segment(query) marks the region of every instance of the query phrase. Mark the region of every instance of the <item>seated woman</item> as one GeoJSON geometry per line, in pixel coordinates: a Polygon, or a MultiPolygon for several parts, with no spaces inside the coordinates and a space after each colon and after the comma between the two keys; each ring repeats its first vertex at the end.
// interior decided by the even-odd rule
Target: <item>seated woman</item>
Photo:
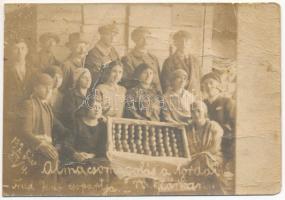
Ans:
{"type": "Polygon", "coordinates": [[[202,91],[205,96],[205,100],[204,101],[207,106],[208,111],[209,119],[218,122],[223,129],[224,133],[222,141],[222,150],[224,158],[224,163],[230,172],[234,170],[234,161],[233,163],[234,155],[234,147],[235,129],[236,113],[236,109],[235,102],[230,98],[226,97],[222,95],[222,83],[220,78],[216,73],[210,72],[202,77],[201,82],[202,87],[202,91]]]}
{"type": "Polygon", "coordinates": [[[197,101],[192,104],[191,110],[192,118],[192,124],[187,127],[187,136],[191,155],[196,156],[205,154],[211,156],[212,159],[218,163],[222,163],[221,146],[221,142],[223,134],[223,130],[217,122],[209,120],[207,114],[207,108],[204,102],[200,101],[197,101]]]}
{"type": "MultiPolygon", "coordinates": [[[[57,121],[52,112],[52,108],[47,102],[50,97],[54,83],[53,79],[48,74],[40,73],[35,75],[34,79],[32,82],[32,94],[27,100],[23,101],[17,114],[17,136],[20,140],[18,141],[23,141],[23,151],[29,152],[28,157],[32,158],[32,162],[27,165],[27,172],[18,174],[13,170],[18,175],[17,179],[22,178],[26,180],[31,180],[37,182],[42,179],[47,183],[52,180],[51,184],[56,184],[56,177],[53,173],[51,176],[46,176],[42,174],[43,165],[48,161],[54,168],[58,162],[58,148],[54,146],[56,142],[54,136],[56,131],[57,135],[62,137],[67,134],[67,130],[57,121]]],[[[20,172],[23,171],[20,169],[22,165],[18,165],[16,169],[20,172]]],[[[41,183],[34,185],[38,190],[41,183]]]]}
{"type": "Polygon", "coordinates": [[[164,100],[167,108],[162,110],[163,119],[168,122],[189,123],[190,123],[191,115],[191,106],[194,101],[194,95],[187,90],[185,88],[188,81],[188,79],[187,81],[188,75],[185,70],[181,69],[178,69],[173,72],[172,77],[170,81],[172,84],[168,90],[164,95],[164,100]]]}
{"type": "Polygon", "coordinates": [[[102,110],[101,101],[95,100],[91,107],[83,106],[77,111],[75,121],[75,126],[72,134],[66,139],[65,144],[65,153],[68,155],[64,156],[74,161],[81,162],[89,159],[96,158],[101,158],[106,156],[106,150],[107,130],[105,120],[102,114],[102,110]]]}
{"type": "Polygon", "coordinates": [[[74,176],[70,177],[65,177],[65,181],[70,181],[81,184],[87,182],[91,184],[96,184],[100,180],[105,180],[102,184],[107,186],[113,177],[113,173],[108,173],[112,171],[111,170],[110,163],[106,157],[107,129],[104,117],[102,115],[102,108],[101,103],[97,99],[92,102],[88,102],[88,106],[84,105],[76,112],[75,125],[72,133],[65,139],[62,155],[62,167],[81,167],[87,171],[89,167],[96,167],[94,168],[104,167],[108,171],[102,171],[102,173],[90,174],[88,176],[84,175],[77,176],[74,180],[74,176]]]}
{"type": "MultiPolygon", "coordinates": [[[[187,126],[186,129],[187,136],[190,152],[192,159],[188,166],[184,168],[193,169],[193,172],[189,178],[192,182],[194,180],[205,185],[209,189],[213,189],[208,191],[212,194],[218,194],[222,193],[220,185],[222,181],[220,181],[222,169],[222,163],[221,142],[223,134],[223,130],[217,122],[209,120],[207,116],[207,108],[204,102],[200,101],[197,101],[192,104],[191,111],[193,121],[191,125],[187,126]],[[195,172],[200,172],[196,174],[195,172]]],[[[207,190],[202,192],[204,194],[203,192],[207,192],[207,190]]]]}
{"type": "Polygon", "coordinates": [[[161,116],[162,102],[162,96],[158,89],[157,89],[153,83],[154,72],[152,68],[148,65],[142,62],[135,70],[133,76],[139,81],[138,85],[131,89],[127,92],[126,101],[126,112],[125,116],[128,118],[132,118],[136,119],[156,121],[160,121],[161,116]]]}
{"type": "Polygon", "coordinates": [[[103,115],[106,117],[110,116],[111,117],[123,117],[124,107],[125,101],[126,89],[118,84],[121,80],[123,73],[123,67],[120,61],[112,61],[108,66],[104,72],[102,80],[103,83],[97,86],[96,91],[97,93],[101,95],[103,102],[102,101],[103,115]]]}
{"type": "Polygon", "coordinates": [[[63,114],[62,121],[66,128],[72,129],[74,124],[75,113],[80,107],[84,105],[85,99],[87,95],[88,89],[90,88],[92,80],[91,79],[91,75],[88,69],[84,68],[77,68],[74,72],[73,76],[75,85],[76,86],[72,89],[64,96],[63,101],[63,114]]]}

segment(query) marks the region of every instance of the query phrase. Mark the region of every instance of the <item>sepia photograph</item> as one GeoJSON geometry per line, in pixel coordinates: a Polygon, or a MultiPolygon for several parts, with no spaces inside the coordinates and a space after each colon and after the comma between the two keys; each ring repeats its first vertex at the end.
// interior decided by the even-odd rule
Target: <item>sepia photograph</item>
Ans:
{"type": "Polygon", "coordinates": [[[278,4],[208,3],[121,4],[87,3],[14,4],[4,4],[4,47],[3,70],[4,83],[3,106],[3,196],[137,196],[196,195],[276,194],[280,190],[281,179],[280,52],[280,8],[278,4]],[[270,167],[275,168],[270,175],[264,174],[270,167]]]}

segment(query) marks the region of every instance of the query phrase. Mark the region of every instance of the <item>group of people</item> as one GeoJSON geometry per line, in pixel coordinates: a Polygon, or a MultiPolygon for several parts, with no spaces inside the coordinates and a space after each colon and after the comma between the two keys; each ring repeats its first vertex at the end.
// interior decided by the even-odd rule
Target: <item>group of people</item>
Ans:
{"type": "Polygon", "coordinates": [[[106,156],[106,117],[112,117],[159,121],[185,124],[190,151],[194,155],[207,151],[226,167],[231,168],[234,156],[235,114],[235,105],[233,99],[223,96],[221,75],[215,70],[201,77],[198,63],[194,56],[188,54],[184,49],[189,45],[190,33],[182,30],[175,33],[172,38],[176,49],[174,53],[167,58],[161,67],[156,56],[149,52],[147,47],[151,33],[146,27],[138,27],[132,31],[131,38],[136,46],[125,56],[120,58],[113,44],[113,40],[118,31],[115,24],[101,26],[98,30],[100,38],[93,48],[88,51],[88,43],[83,34],[78,32],[70,34],[66,46],[71,52],[69,57],[62,63],[58,61],[52,50],[60,41],[58,36],[53,33],[44,33],[39,39],[41,50],[27,62],[28,47],[26,41],[22,39],[17,39],[10,44],[5,65],[5,109],[9,120],[16,129],[17,136],[21,138],[36,152],[46,158],[54,161],[59,160],[63,163],[70,160],[79,162],[90,159],[106,156]]]}

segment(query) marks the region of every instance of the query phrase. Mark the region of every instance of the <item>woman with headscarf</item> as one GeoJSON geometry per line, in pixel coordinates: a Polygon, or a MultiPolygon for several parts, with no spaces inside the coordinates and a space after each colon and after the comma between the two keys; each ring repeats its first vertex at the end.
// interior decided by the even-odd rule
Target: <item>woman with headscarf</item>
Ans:
{"type": "Polygon", "coordinates": [[[172,83],[171,86],[168,90],[164,95],[165,105],[166,103],[166,107],[167,108],[162,111],[163,118],[165,121],[172,122],[186,123],[190,123],[191,117],[191,106],[194,101],[194,95],[187,90],[186,91],[185,87],[188,81],[188,74],[182,69],[178,69],[173,72],[172,77],[170,81],[172,83]]]}
{"type": "Polygon", "coordinates": [[[123,117],[124,107],[125,101],[126,89],[122,86],[118,85],[121,80],[123,73],[123,67],[120,61],[112,61],[112,62],[108,64],[107,68],[104,71],[102,81],[103,83],[97,86],[96,91],[101,96],[102,100],[103,115],[106,117],[110,116],[111,117],[123,117]]]}
{"type": "Polygon", "coordinates": [[[77,68],[74,72],[73,76],[75,85],[76,86],[72,89],[64,96],[63,101],[63,115],[62,120],[65,126],[71,129],[74,125],[74,116],[76,111],[82,106],[83,106],[85,100],[92,81],[91,79],[91,75],[88,69],[84,68],[77,68]]]}
{"type": "Polygon", "coordinates": [[[131,118],[145,120],[156,121],[160,121],[163,101],[162,95],[153,83],[154,73],[153,68],[146,64],[142,63],[135,69],[133,77],[138,80],[138,85],[127,92],[126,101],[126,117],[131,118]]]}
{"type": "Polygon", "coordinates": [[[200,155],[210,155],[211,159],[215,160],[217,164],[222,164],[221,143],[223,133],[223,129],[221,127],[217,122],[209,120],[207,112],[208,112],[207,107],[203,101],[197,101],[192,104],[191,108],[191,112],[193,121],[187,128],[187,135],[190,151],[190,153],[194,158],[200,155]]]}
{"type": "Polygon", "coordinates": [[[204,102],[200,101],[197,101],[192,104],[191,111],[193,122],[186,127],[187,138],[189,146],[190,153],[192,157],[191,162],[184,168],[192,169],[192,173],[188,175],[188,180],[197,182],[203,185],[202,191],[197,191],[197,193],[201,192],[201,194],[209,193],[210,194],[223,194],[221,187],[223,159],[222,160],[221,143],[223,134],[223,130],[217,122],[209,120],[207,114],[207,108],[204,102]]]}

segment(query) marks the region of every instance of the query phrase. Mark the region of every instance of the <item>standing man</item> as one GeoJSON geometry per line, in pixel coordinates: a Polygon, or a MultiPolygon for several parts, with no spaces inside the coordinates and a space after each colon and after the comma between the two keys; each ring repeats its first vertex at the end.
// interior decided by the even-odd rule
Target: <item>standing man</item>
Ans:
{"type": "Polygon", "coordinates": [[[61,88],[64,93],[66,93],[68,89],[70,89],[74,87],[73,79],[75,69],[84,67],[85,58],[87,54],[87,51],[88,43],[86,39],[83,34],[79,32],[76,32],[69,35],[69,40],[66,44],[66,46],[70,49],[71,53],[70,55],[64,63],[62,68],[63,74],[63,82],[61,88]]]}
{"type": "Polygon", "coordinates": [[[98,30],[100,37],[99,41],[95,44],[94,48],[91,49],[88,53],[86,57],[85,64],[84,66],[90,70],[92,77],[92,84],[91,89],[93,85],[99,76],[100,70],[103,64],[105,64],[115,60],[119,60],[119,55],[115,49],[112,45],[114,37],[118,32],[118,30],[115,24],[112,24],[108,25],[100,26],[98,30]]]}
{"type": "Polygon", "coordinates": [[[4,111],[3,120],[3,144],[4,148],[3,159],[3,168],[7,172],[3,174],[3,182],[6,184],[11,184],[14,180],[19,178],[19,169],[15,170],[11,167],[12,163],[10,157],[13,152],[13,148],[16,134],[19,127],[16,116],[18,112],[19,104],[29,95],[30,91],[30,80],[33,74],[31,68],[30,64],[26,63],[26,59],[28,52],[28,47],[25,41],[19,38],[12,41],[8,43],[8,47],[7,56],[5,53],[4,74],[4,103],[3,107],[4,111]]]}
{"type": "Polygon", "coordinates": [[[26,57],[28,53],[28,47],[26,43],[23,39],[18,39],[12,43],[10,47],[7,60],[5,64],[5,77],[4,75],[5,80],[4,84],[5,90],[5,104],[4,108],[8,111],[8,116],[14,116],[14,112],[18,103],[22,101],[29,94],[30,90],[30,80],[32,76],[32,70],[30,65],[26,63],[26,57]]]}
{"type": "Polygon", "coordinates": [[[147,28],[143,27],[137,27],[131,34],[131,39],[134,41],[135,45],[134,49],[129,52],[126,56],[122,58],[122,62],[124,66],[124,76],[123,80],[124,84],[127,88],[131,88],[132,86],[132,82],[134,79],[133,74],[136,68],[141,64],[146,64],[152,68],[154,72],[154,84],[156,88],[160,91],[161,91],[161,87],[159,75],[160,75],[160,69],[158,60],[156,56],[152,54],[148,51],[149,39],[151,37],[151,33],[147,28]]]}
{"type": "Polygon", "coordinates": [[[41,49],[38,53],[36,58],[35,59],[35,67],[40,69],[43,70],[48,67],[52,65],[59,65],[61,64],[56,58],[53,52],[53,49],[60,41],[59,37],[56,34],[48,32],[43,34],[42,34],[39,39],[41,49]]]}
{"type": "Polygon", "coordinates": [[[177,69],[182,69],[187,72],[188,76],[188,82],[186,86],[186,89],[190,92],[196,96],[200,94],[200,72],[195,58],[187,52],[187,48],[189,44],[190,37],[190,33],[182,30],[177,32],[173,35],[173,41],[176,48],[176,50],[174,54],[169,56],[164,62],[161,74],[161,78],[162,88],[165,93],[169,88],[170,84],[169,80],[170,80],[173,72],[177,69]]]}

